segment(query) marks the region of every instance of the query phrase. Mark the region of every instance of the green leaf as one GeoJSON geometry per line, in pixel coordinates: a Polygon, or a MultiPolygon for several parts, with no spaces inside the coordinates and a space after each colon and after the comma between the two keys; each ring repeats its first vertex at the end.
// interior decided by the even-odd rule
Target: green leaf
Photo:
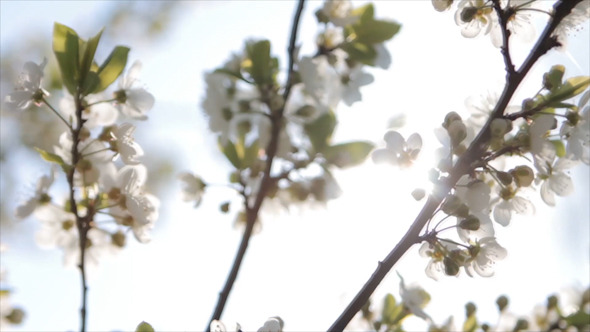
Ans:
{"type": "Polygon", "coordinates": [[[373,66],[375,58],[377,57],[377,53],[373,46],[365,44],[358,42],[348,42],[343,44],[339,47],[348,54],[351,60],[355,60],[364,64],[373,66]]]}
{"type": "Polygon", "coordinates": [[[80,66],[81,76],[80,78],[83,91],[91,91],[95,88],[99,81],[97,76],[94,72],[94,75],[89,75],[93,63],[96,50],[102,34],[104,27],[97,35],[89,39],[85,44],[84,52],[80,66]]]}
{"type": "Polygon", "coordinates": [[[590,314],[586,313],[581,309],[575,313],[565,317],[565,319],[568,324],[568,326],[575,326],[580,328],[586,326],[590,323],[590,314]]]}
{"type": "Polygon", "coordinates": [[[239,72],[235,72],[225,68],[219,68],[215,70],[214,69],[214,73],[218,73],[225,74],[230,76],[241,80],[247,83],[252,84],[254,83],[248,80],[239,72]]]}
{"type": "Polygon", "coordinates": [[[475,315],[470,315],[466,320],[463,325],[463,329],[461,329],[465,332],[474,332],[477,328],[478,327],[477,320],[475,315]]]}
{"type": "Polygon", "coordinates": [[[304,129],[309,138],[312,145],[316,152],[321,152],[327,147],[336,125],[336,118],[333,112],[330,111],[320,116],[314,121],[310,123],[304,125],[304,129]]]}
{"type": "Polygon", "coordinates": [[[246,47],[247,54],[250,61],[246,64],[245,68],[256,84],[261,85],[272,84],[274,68],[276,65],[276,60],[272,59],[270,54],[271,46],[270,41],[266,40],[260,40],[262,41],[249,42],[246,47]]]}
{"type": "Polygon", "coordinates": [[[401,27],[402,26],[395,22],[380,20],[365,21],[367,22],[360,21],[362,25],[353,25],[354,32],[356,36],[355,41],[365,44],[375,44],[384,42],[392,38],[398,33],[401,27]]]}
{"type": "Polygon", "coordinates": [[[359,16],[359,21],[363,21],[372,20],[374,17],[374,7],[372,3],[369,3],[365,5],[357,8],[352,11],[351,14],[353,16],[359,16]]]}
{"type": "Polygon", "coordinates": [[[53,50],[55,55],[61,72],[63,84],[69,92],[73,95],[76,93],[80,76],[79,59],[79,48],[80,40],[76,32],[72,29],[56,22],[54,23],[53,42],[53,50]]]}
{"type": "Polygon", "coordinates": [[[219,138],[219,147],[226,157],[235,168],[239,169],[243,168],[241,166],[241,161],[235,146],[233,142],[229,139],[225,145],[224,146],[221,142],[221,138],[219,138]]]}
{"type": "Polygon", "coordinates": [[[130,49],[124,46],[116,46],[108,57],[99,68],[97,72],[98,77],[99,81],[95,88],[87,93],[96,93],[100,92],[104,90],[109,86],[120,76],[124,69],[126,65],[128,56],[130,49]]]}
{"type": "Polygon", "coordinates": [[[341,168],[343,168],[357,165],[363,162],[374,148],[373,143],[358,141],[354,142],[344,143],[330,146],[323,152],[324,156],[329,163],[341,168]]]}
{"type": "Polygon", "coordinates": [[[590,84],[590,77],[586,76],[579,76],[570,78],[563,83],[560,87],[554,90],[549,94],[548,99],[554,102],[559,102],[574,97],[579,94],[583,92],[590,84]]]}
{"type": "Polygon", "coordinates": [[[148,323],[144,321],[143,321],[136,327],[135,332],[155,332],[154,328],[148,323]]]}
{"type": "Polygon", "coordinates": [[[550,144],[551,142],[555,148],[556,154],[560,158],[565,156],[566,154],[566,149],[564,144],[563,141],[559,140],[550,140],[550,144]]]}
{"type": "Polygon", "coordinates": [[[388,325],[394,322],[394,320],[396,313],[396,308],[397,306],[395,298],[392,294],[387,294],[384,299],[383,307],[381,315],[382,315],[381,322],[388,325]]]}
{"type": "Polygon", "coordinates": [[[71,166],[65,163],[63,159],[58,155],[44,150],[39,148],[35,148],[35,149],[41,156],[44,160],[53,163],[55,163],[61,166],[62,170],[67,173],[69,172],[71,166]]]}
{"type": "Polygon", "coordinates": [[[552,91],[558,88],[562,85],[562,81],[565,70],[565,67],[562,65],[553,65],[549,72],[548,72],[543,75],[543,84],[546,89],[552,91]]]}
{"type": "Polygon", "coordinates": [[[249,146],[245,148],[244,153],[244,155],[242,161],[242,166],[245,168],[252,166],[258,159],[259,149],[260,151],[259,144],[258,139],[257,139],[249,146]]]}

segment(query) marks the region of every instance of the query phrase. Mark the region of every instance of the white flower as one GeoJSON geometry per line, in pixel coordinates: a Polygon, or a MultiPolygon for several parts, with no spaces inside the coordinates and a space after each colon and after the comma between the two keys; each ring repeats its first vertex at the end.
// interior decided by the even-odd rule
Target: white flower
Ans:
{"type": "Polygon", "coordinates": [[[475,246],[476,250],[472,250],[472,258],[464,267],[466,272],[469,276],[473,276],[473,271],[483,277],[488,277],[493,276],[494,272],[493,268],[496,262],[505,258],[508,252],[496,242],[495,238],[491,237],[487,237],[476,242],[475,246]]]}
{"type": "MultiPolygon", "coordinates": [[[[113,125],[116,121],[118,117],[117,109],[110,104],[111,103],[103,102],[105,99],[98,95],[88,95],[85,100],[88,106],[85,107],[82,113],[82,118],[85,119],[84,126],[89,129],[100,127],[113,125]]],[[[66,93],[61,99],[59,103],[60,112],[63,112],[65,120],[71,121],[72,126],[77,127],[77,120],[75,112],[75,105],[73,97],[66,93]]]]}
{"type": "Polygon", "coordinates": [[[377,53],[377,55],[374,61],[374,65],[380,68],[384,69],[388,69],[391,64],[391,56],[388,50],[383,43],[372,45],[377,53]]]}
{"type": "Polygon", "coordinates": [[[376,163],[388,162],[401,167],[409,167],[417,157],[422,147],[422,140],[420,135],[416,133],[410,135],[407,142],[399,132],[395,131],[389,131],[384,135],[384,139],[386,142],[386,148],[376,149],[372,154],[373,161],[376,163]]]}
{"type": "Polygon", "coordinates": [[[182,190],[183,196],[183,200],[188,202],[193,200],[195,203],[195,207],[199,206],[202,200],[205,189],[207,185],[203,182],[201,178],[187,172],[182,172],[184,173],[179,174],[179,178],[185,185],[182,190]]]}
{"type": "Polygon", "coordinates": [[[423,308],[428,304],[430,300],[430,296],[422,287],[415,285],[409,286],[411,287],[406,287],[403,278],[398,274],[400,278],[400,295],[402,299],[401,301],[405,308],[407,308],[410,312],[416,316],[428,321],[432,321],[429,315],[424,312],[423,308]]]}
{"type": "MultiPolygon", "coordinates": [[[[79,265],[80,259],[79,233],[76,224],[76,216],[70,212],[67,212],[61,207],[50,205],[35,214],[42,223],[42,227],[36,234],[36,241],[39,246],[46,249],[59,248],[64,251],[64,265],[69,266],[79,265]]],[[[97,265],[100,257],[106,250],[109,240],[108,234],[95,228],[91,228],[87,234],[85,254],[85,262],[90,264],[97,265]]]]}
{"type": "Polygon", "coordinates": [[[554,150],[553,144],[548,141],[547,136],[549,131],[554,127],[555,123],[555,117],[550,114],[541,114],[534,119],[533,123],[529,126],[528,130],[530,142],[530,152],[535,156],[544,155],[548,153],[547,150],[554,150]]]}
{"type": "Polygon", "coordinates": [[[585,0],[579,3],[574,7],[569,15],[564,18],[556,28],[553,33],[554,36],[557,36],[559,42],[563,45],[567,42],[567,35],[572,31],[579,31],[582,24],[590,19],[590,2],[585,0]]]}
{"type": "Polygon", "coordinates": [[[462,26],[461,34],[465,37],[471,38],[478,36],[483,30],[485,35],[490,32],[494,15],[493,10],[490,4],[483,0],[462,0],[458,5],[455,15],[455,21],[457,25],[462,26]]]}
{"type": "Polygon", "coordinates": [[[422,246],[420,247],[419,252],[420,256],[430,258],[430,260],[427,265],[425,269],[426,275],[434,280],[438,280],[445,275],[444,257],[445,257],[443,250],[437,245],[433,245],[427,242],[423,242],[422,246]]]}
{"type": "Polygon", "coordinates": [[[577,112],[571,112],[567,114],[568,121],[564,121],[560,130],[560,135],[567,139],[567,153],[572,156],[573,159],[579,160],[588,165],[590,165],[590,106],[589,102],[590,98],[590,89],[584,93],[584,95],[580,98],[577,109],[577,112]]]}
{"type": "Polygon", "coordinates": [[[372,83],[375,80],[371,74],[363,72],[362,67],[364,66],[358,65],[350,70],[349,74],[342,77],[343,84],[342,95],[342,99],[347,106],[351,106],[354,102],[362,100],[362,96],[359,89],[362,86],[372,83]]]}
{"type": "MultiPolygon", "coordinates": [[[[535,3],[529,0],[510,0],[510,6],[514,12],[508,19],[507,28],[511,33],[511,37],[515,36],[522,42],[529,42],[535,37],[535,30],[530,19],[531,15],[526,12],[532,8],[535,3]]],[[[493,23],[490,36],[491,36],[492,42],[495,47],[501,47],[503,43],[502,31],[499,23],[496,18],[493,23]]]]}
{"type": "Polygon", "coordinates": [[[111,134],[113,138],[112,145],[113,143],[112,149],[119,155],[120,155],[123,162],[128,165],[135,165],[141,163],[136,159],[144,155],[143,150],[139,144],[135,142],[132,136],[135,130],[135,126],[131,124],[127,123],[123,123],[123,124],[116,126],[111,130],[111,134]]]}
{"type": "Polygon", "coordinates": [[[462,202],[466,204],[471,212],[482,212],[490,209],[490,198],[491,188],[484,182],[479,180],[471,181],[467,176],[463,176],[457,183],[456,190],[456,195],[460,198],[462,202]]]}
{"type": "Polygon", "coordinates": [[[519,214],[532,214],[535,210],[534,205],[526,198],[516,195],[518,190],[510,186],[499,189],[499,197],[494,200],[500,202],[494,206],[493,215],[494,220],[503,226],[507,226],[510,223],[513,212],[519,214]]]}
{"type": "Polygon", "coordinates": [[[540,189],[541,197],[546,204],[550,206],[555,206],[555,195],[562,196],[566,196],[570,194],[574,191],[574,185],[572,179],[563,171],[576,165],[577,161],[571,159],[571,156],[560,158],[554,162],[555,158],[555,153],[553,152],[552,156],[547,156],[535,158],[535,166],[538,172],[537,174],[536,183],[543,181],[540,189]]]}
{"type": "Polygon", "coordinates": [[[141,62],[135,61],[128,71],[126,75],[121,76],[119,83],[119,89],[114,93],[117,101],[116,105],[119,110],[125,115],[132,118],[143,120],[147,119],[145,113],[153,107],[155,100],[153,96],[143,88],[134,88],[133,86],[138,80],[139,74],[141,70],[141,62]]]}
{"type": "Polygon", "coordinates": [[[56,169],[52,167],[49,175],[44,175],[38,180],[35,191],[34,195],[30,198],[24,202],[17,206],[15,214],[16,218],[25,218],[32,214],[36,208],[51,201],[51,197],[47,194],[50,187],[53,183],[55,178],[56,169]]]}
{"type": "Polygon", "coordinates": [[[328,18],[334,25],[343,27],[344,26],[355,23],[359,16],[353,16],[352,14],[353,8],[351,2],[348,0],[326,0],[321,10],[328,18]]]}
{"type": "Polygon", "coordinates": [[[43,98],[49,95],[49,93],[40,87],[43,76],[43,71],[48,59],[44,58],[43,62],[38,65],[30,61],[25,63],[23,71],[20,76],[15,91],[7,95],[5,99],[6,102],[9,106],[21,109],[26,109],[32,102],[39,106],[43,98]]]}
{"type": "Polygon", "coordinates": [[[152,195],[143,192],[142,188],[147,178],[147,169],[142,164],[134,165],[126,165],[117,171],[115,166],[111,163],[104,166],[104,170],[101,173],[101,183],[103,192],[107,193],[109,200],[115,205],[110,209],[110,213],[121,225],[130,226],[134,234],[138,241],[144,243],[150,241],[149,232],[153,227],[158,217],[159,200],[152,195]]]}
{"type": "Polygon", "coordinates": [[[316,108],[322,113],[335,108],[341,99],[342,93],[342,88],[341,77],[329,63],[327,57],[322,55],[314,58],[310,57],[305,57],[301,58],[298,64],[299,71],[304,88],[304,93],[312,97],[315,102],[316,108]]]}
{"type": "Polygon", "coordinates": [[[447,10],[452,6],[453,0],[431,0],[432,2],[432,4],[435,9],[436,10],[440,12],[447,10]]]}
{"type": "MultiPolygon", "coordinates": [[[[108,162],[110,158],[107,154],[107,148],[102,141],[81,137],[82,141],[78,145],[78,150],[80,153],[80,158],[77,165],[77,172],[75,172],[75,181],[76,185],[89,185],[97,182],[99,177],[102,164],[108,162]]],[[[71,133],[66,130],[59,138],[59,145],[53,147],[55,154],[61,157],[65,164],[70,165],[72,164],[72,156],[71,152],[73,143],[71,133]]]]}

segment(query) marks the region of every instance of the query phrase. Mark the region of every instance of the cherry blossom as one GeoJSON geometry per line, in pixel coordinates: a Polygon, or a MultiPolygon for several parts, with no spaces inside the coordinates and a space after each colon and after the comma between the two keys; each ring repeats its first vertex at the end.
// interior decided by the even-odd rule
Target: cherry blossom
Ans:
{"type": "Polygon", "coordinates": [[[347,25],[352,24],[358,20],[358,16],[353,16],[353,8],[351,2],[348,0],[326,0],[321,10],[328,18],[334,25],[343,27],[347,25]]]}
{"type": "Polygon", "coordinates": [[[505,258],[507,254],[506,249],[500,246],[493,237],[487,237],[477,241],[474,247],[470,250],[472,254],[472,258],[464,267],[466,272],[469,276],[473,276],[473,271],[483,277],[490,277],[494,275],[494,266],[496,262],[505,258]]]}
{"type": "Polygon", "coordinates": [[[373,161],[376,163],[388,162],[395,166],[406,167],[411,166],[413,162],[417,157],[422,147],[422,140],[420,135],[416,133],[409,136],[407,142],[399,132],[395,131],[389,131],[384,135],[384,139],[386,142],[386,148],[375,149],[372,154],[373,161]]]}
{"type": "Polygon", "coordinates": [[[144,152],[140,145],[132,137],[136,127],[128,123],[124,123],[111,129],[111,134],[113,138],[111,142],[111,148],[119,155],[120,155],[123,162],[128,165],[135,165],[141,162],[136,158],[143,156],[144,152]]]}
{"type": "Polygon", "coordinates": [[[201,178],[187,172],[182,172],[184,173],[179,174],[179,179],[185,184],[182,190],[183,200],[189,202],[195,202],[195,207],[199,206],[202,200],[206,186],[208,186],[202,180],[201,178]]]}
{"type": "Polygon", "coordinates": [[[490,4],[486,4],[486,1],[482,0],[462,0],[458,5],[455,15],[455,20],[456,24],[462,27],[461,33],[464,37],[471,38],[475,37],[483,31],[485,35],[491,31],[493,18],[493,9],[490,4]]]}
{"type": "Polygon", "coordinates": [[[33,196],[24,202],[17,206],[15,214],[16,218],[25,218],[32,214],[36,208],[51,201],[51,198],[48,194],[49,189],[53,183],[55,178],[56,169],[53,167],[48,175],[43,175],[37,182],[35,192],[33,196]]]}
{"type": "Polygon", "coordinates": [[[503,226],[507,226],[510,222],[513,213],[522,214],[532,214],[535,210],[534,205],[527,199],[517,195],[519,189],[515,189],[511,185],[503,188],[498,188],[498,193],[499,197],[494,200],[496,203],[493,209],[493,217],[496,222],[503,226]]]}
{"type": "Polygon", "coordinates": [[[423,308],[427,305],[430,300],[430,295],[421,287],[416,285],[406,286],[403,278],[399,274],[400,280],[400,288],[399,292],[402,299],[401,302],[410,312],[416,316],[431,322],[432,320],[429,315],[424,312],[423,308]]]}
{"type": "Polygon", "coordinates": [[[119,79],[119,90],[114,92],[115,98],[117,101],[116,105],[123,115],[136,119],[143,120],[147,119],[145,113],[153,107],[155,100],[153,96],[143,88],[133,87],[140,80],[138,80],[142,65],[140,61],[135,61],[126,74],[119,79]]]}
{"type": "Polygon", "coordinates": [[[19,77],[19,81],[14,91],[6,96],[5,100],[8,105],[20,109],[26,109],[31,103],[35,103],[38,107],[40,105],[43,98],[49,95],[49,93],[41,87],[41,82],[44,75],[43,71],[47,63],[47,59],[46,58],[38,65],[30,61],[25,63],[23,71],[19,77]]]}
{"type": "Polygon", "coordinates": [[[576,165],[577,161],[571,159],[571,155],[555,160],[555,152],[550,156],[539,157],[535,159],[535,166],[538,171],[536,181],[538,183],[543,181],[540,189],[541,197],[546,204],[550,206],[555,206],[555,195],[562,196],[566,196],[570,194],[574,191],[574,185],[572,180],[564,171],[576,165]]]}

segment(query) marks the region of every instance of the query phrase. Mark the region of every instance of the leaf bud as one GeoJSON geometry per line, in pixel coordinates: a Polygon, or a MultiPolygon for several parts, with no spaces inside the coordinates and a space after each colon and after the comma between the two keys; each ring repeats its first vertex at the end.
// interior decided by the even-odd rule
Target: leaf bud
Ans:
{"type": "Polygon", "coordinates": [[[506,186],[511,184],[513,180],[513,176],[509,173],[507,172],[499,171],[495,173],[498,179],[502,185],[506,186]]]}
{"type": "Polygon", "coordinates": [[[517,167],[510,171],[510,172],[513,177],[515,182],[518,187],[526,187],[530,186],[533,181],[535,176],[533,171],[530,167],[523,165],[517,167]]]}
{"type": "Polygon", "coordinates": [[[468,217],[460,221],[459,226],[461,229],[470,230],[474,231],[479,229],[480,227],[480,222],[478,218],[472,215],[469,215],[468,217]]]}
{"type": "Polygon", "coordinates": [[[454,260],[450,258],[445,256],[444,260],[443,258],[443,262],[445,269],[445,274],[449,276],[456,276],[459,272],[459,266],[454,260]]]}
{"type": "Polygon", "coordinates": [[[496,303],[500,312],[504,311],[504,310],[508,305],[509,301],[507,297],[504,295],[502,295],[497,298],[496,303]]]}
{"type": "Polygon", "coordinates": [[[466,317],[470,317],[476,313],[477,308],[475,304],[471,302],[470,302],[465,305],[466,315],[466,317]]]}

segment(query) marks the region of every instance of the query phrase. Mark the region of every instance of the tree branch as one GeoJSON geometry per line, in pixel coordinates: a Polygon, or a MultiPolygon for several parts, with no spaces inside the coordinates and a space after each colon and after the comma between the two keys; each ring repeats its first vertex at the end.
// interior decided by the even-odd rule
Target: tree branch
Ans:
{"type": "Polygon", "coordinates": [[[254,203],[250,206],[247,199],[244,201],[246,212],[246,226],[235,258],[231,269],[224,286],[219,295],[218,302],[206,328],[206,332],[210,332],[210,323],[214,320],[218,320],[221,316],[230,293],[237,276],[251,237],[253,229],[258,218],[259,212],[268,191],[274,181],[271,175],[272,165],[278,149],[278,143],[283,120],[284,106],[289,96],[293,83],[293,77],[295,57],[295,45],[297,38],[298,27],[303,9],[305,0],[299,0],[296,10],[290,35],[290,43],[288,49],[288,55],[289,59],[287,80],[283,94],[283,106],[276,112],[271,113],[271,136],[269,144],[266,150],[266,166],[261,180],[261,184],[254,203]]]}
{"type": "MultiPolygon", "coordinates": [[[[507,75],[507,81],[503,92],[491,115],[477,136],[466,151],[457,161],[446,180],[435,189],[435,193],[429,197],[423,208],[399,243],[391,251],[383,261],[379,263],[376,270],[342,313],[327,331],[342,331],[367,302],[374,291],[390,270],[411,246],[421,241],[420,232],[444,198],[462,176],[470,171],[487,150],[490,139],[490,125],[493,120],[502,116],[511,98],[522,81],[537,60],[549,50],[558,45],[557,40],[551,36],[553,32],[562,19],[569,14],[574,6],[582,0],[560,0],[555,5],[555,14],[553,18],[548,24],[535,46],[519,70],[512,75],[507,75]]],[[[510,62],[506,63],[506,72],[511,73],[510,62]]]]}

